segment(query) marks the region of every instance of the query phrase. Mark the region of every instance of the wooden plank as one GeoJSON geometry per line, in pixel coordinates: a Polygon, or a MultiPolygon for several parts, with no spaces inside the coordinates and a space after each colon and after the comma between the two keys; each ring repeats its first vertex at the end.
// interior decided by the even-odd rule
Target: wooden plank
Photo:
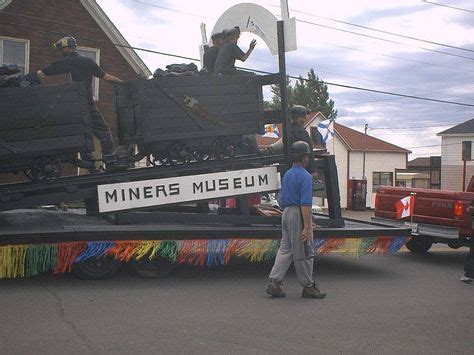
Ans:
{"type": "MultiPolygon", "coordinates": [[[[211,106],[213,107],[205,110],[215,115],[227,115],[232,114],[234,115],[248,113],[254,113],[255,116],[259,113],[258,108],[258,103],[256,102],[233,106],[223,105],[222,104],[211,106]]],[[[186,114],[186,109],[177,105],[176,104],[175,108],[171,107],[164,110],[154,107],[142,107],[142,117],[135,117],[141,119],[148,117],[154,117],[156,118],[161,117],[165,118],[170,117],[175,117],[178,115],[186,114]]]]}
{"type": "Polygon", "coordinates": [[[19,142],[23,141],[25,142],[38,139],[45,139],[50,138],[71,136],[80,135],[84,135],[85,133],[84,125],[80,124],[71,124],[67,125],[43,126],[35,128],[31,128],[8,130],[0,129],[0,138],[8,142],[19,142]]]}
{"type": "MultiPolygon", "coordinates": [[[[214,109],[215,106],[224,106],[231,107],[236,106],[240,107],[247,104],[253,104],[258,109],[259,105],[258,96],[257,94],[241,94],[243,95],[213,96],[205,96],[195,95],[191,97],[197,100],[199,105],[200,106],[210,111],[214,109]]],[[[152,96],[148,95],[145,95],[141,98],[140,103],[145,109],[153,108],[157,110],[163,111],[169,108],[173,108],[177,106],[185,107],[185,103],[184,100],[185,96],[175,95],[177,101],[163,95],[152,96]]]]}
{"type": "Polygon", "coordinates": [[[40,105],[35,108],[23,107],[18,107],[9,112],[5,112],[4,108],[0,108],[0,130],[7,129],[33,128],[46,125],[57,125],[74,124],[79,123],[84,124],[89,121],[88,117],[82,112],[83,108],[77,103],[66,107],[52,106],[47,107],[40,105]]]}
{"type": "Polygon", "coordinates": [[[250,75],[221,75],[219,76],[191,76],[169,77],[158,78],[149,80],[140,79],[130,82],[136,87],[150,87],[157,83],[161,86],[166,87],[193,86],[201,86],[199,87],[208,86],[235,85],[252,85],[256,86],[260,84],[260,80],[258,76],[250,75]]]}
{"type": "Polygon", "coordinates": [[[256,130],[245,128],[239,128],[226,131],[219,129],[192,132],[192,134],[181,129],[177,128],[168,130],[152,131],[147,132],[144,136],[144,143],[152,143],[157,142],[157,143],[175,140],[186,140],[200,138],[215,138],[223,136],[237,136],[241,135],[252,134],[256,130]]]}
{"type": "MultiPolygon", "coordinates": [[[[10,145],[14,148],[19,151],[22,156],[25,155],[39,156],[49,154],[59,154],[78,151],[84,148],[85,143],[85,139],[84,135],[78,135],[74,136],[60,137],[34,140],[26,142],[11,142],[10,145]]],[[[13,156],[10,152],[8,155],[13,156]]]]}

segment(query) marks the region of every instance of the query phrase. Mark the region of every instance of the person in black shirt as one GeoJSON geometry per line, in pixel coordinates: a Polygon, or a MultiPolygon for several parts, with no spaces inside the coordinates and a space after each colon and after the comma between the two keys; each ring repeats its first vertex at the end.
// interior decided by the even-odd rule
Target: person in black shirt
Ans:
{"type": "Polygon", "coordinates": [[[239,60],[245,62],[248,58],[254,49],[257,43],[256,40],[252,40],[249,47],[248,51],[244,53],[237,44],[238,40],[240,36],[240,31],[238,28],[234,28],[225,32],[225,36],[224,43],[220,49],[215,63],[215,67],[214,74],[238,74],[239,72],[235,67],[235,60],[239,60]]]}
{"type": "Polygon", "coordinates": [[[221,46],[222,46],[224,39],[224,32],[220,32],[212,35],[211,38],[213,45],[213,46],[208,49],[204,54],[203,60],[204,68],[207,73],[213,73],[215,68],[215,63],[221,46]]]}
{"type": "MultiPolygon", "coordinates": [[[[313,149],[313,143],[311,138],[309,134],[305,128],[305,124],[307,115],[307,111],[306,107],[299,105],[295,105],[290,108],[291,124],[291,133],[289,139],[290,146],[293,142],[301,141],[306,142],[309,146],[312,153],[313,149]]],[[[272,154],[283,153],[283,141],[279,139],[279,141],[271,145],[261,148],[261,152],[264,154],[272,154]]],[[[310,174],[316,175],[316,169],[314,157],[313,152],[310,156],[309,163],[306,169],[310,174]]]]}
{"type": "MultiPolygon", "coordinates": [[[[100,140],[101,144],[103,159],[106,164],[111,163],[115,160],[113,153],[113,142],[110,130],[102,115],[95,105],[92,92],[92,81],[93,77],[100,78],[110,82],[117,83],[121,82],[120,79],[107,73],[91,59],[80,55],[76,52],[77,42],[73,37],[64,37],[54,44],[54,47],[62,52],[63,58],[55,61],[37,72],[39,78],[63,74],[70,74],[73,82],[84,82],[86,86],[91,122],[92,130],[95,136],[100,140]]],[[[90,153],[85,153],[81,152],[81,159],[91,160],[90,153]]]]}

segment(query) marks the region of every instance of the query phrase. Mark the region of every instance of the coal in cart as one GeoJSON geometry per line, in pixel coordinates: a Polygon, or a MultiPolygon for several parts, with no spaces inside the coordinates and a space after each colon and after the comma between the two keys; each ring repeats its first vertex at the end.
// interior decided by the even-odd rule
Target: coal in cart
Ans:
{"type": "Polygon", "coordinates": [[[261,77],[254,75],[246,76],[185,76],[157,78],[148,80],[140,79],[117,85],[116,98],[119,132],[119,138],[122,144],[136,144],[138,148],[138,159],[148,156],[154,165],[182,163],[207,160],[212,158],[221,159],[230,158],[235,155],[243,136],[262,133],[264,129],[263,114],[264,110],[261,77]]]}

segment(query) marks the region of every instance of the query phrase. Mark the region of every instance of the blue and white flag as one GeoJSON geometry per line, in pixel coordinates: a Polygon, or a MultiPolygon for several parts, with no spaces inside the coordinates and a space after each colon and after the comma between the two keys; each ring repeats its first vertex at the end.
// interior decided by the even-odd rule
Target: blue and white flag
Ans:
{"type": "Polygon", "coordinates": [[[321,135],[323,143],[326,143],[332,139],[333,139],[334,135],[334,119],[329,119],[319,123],[317,126],[317,129],[321,135]]]}
{"type": "Polygon", "coordinates": [[[269,125],[265,125],[265,135],[264,133],[263,137],[271,138],[275,138],[278,139],[280,134],[279,135],[279,130],[277,125],[275,124],[267,124],[269,125]]]}

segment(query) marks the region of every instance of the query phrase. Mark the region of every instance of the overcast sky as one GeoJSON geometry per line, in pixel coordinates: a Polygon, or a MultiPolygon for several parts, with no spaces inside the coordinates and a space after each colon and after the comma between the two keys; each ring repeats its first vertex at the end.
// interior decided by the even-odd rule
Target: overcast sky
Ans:
{"type": "MultiPolygon", "coordinates": [[[[389,1],[371,0],[289,0],[290,17],[377,37],[402,44],[373,39],[299,22],[297,26],[298,51],[287,53],[288,74],[304,76],[311,67],[325,81],[399,93],[473,104],[474,52],[442,47],[367,30],[339,23],[323,18],[330,18],[436,42],[474,50],[474,12],[461,11],[424,3],[419,0],[393,0],[389,1]],[[425,50],[418,47],[450,53],[457,56],[450,56],[425,50]],[[313,15],[303,14],[299,10],[313,15]]],[[[474,108],[400,98],[330,86],[329,91],[339,113],[337,122],[362,131],[365,123],[369,124],[371,135],[412,150],[413,154],[410,158],[440,154],[440,139],[436,133],[474,117],[474,108]],[[434,147],[414,148],[429,145],[438,145],[434,147]]],[[[191,1],[179,0],[97,0],[101,6],[132,46],[197,58],[199,54],[198,47],[201,43],[200,24],[204,21],[210,34],[216,21],[225,10],[240,2],[229,0],[212,1],[208,0],[191,1]]],[[[252,56],[243,66],[274,72],[278,71],[277,58],[272,56],[261,40],[252,56]]],[[[151,71],[171,63],[187,62],[180,59],[137,51],[151,71]]],[[[444,4],[474,11],[474,0],[432,0],[444,4]]],[[[277,15],[280,13],[279,0],[255,1],[277,15]]],[[[253,36],[245,33],[238,42],[245,51],[253,36]]]]}

